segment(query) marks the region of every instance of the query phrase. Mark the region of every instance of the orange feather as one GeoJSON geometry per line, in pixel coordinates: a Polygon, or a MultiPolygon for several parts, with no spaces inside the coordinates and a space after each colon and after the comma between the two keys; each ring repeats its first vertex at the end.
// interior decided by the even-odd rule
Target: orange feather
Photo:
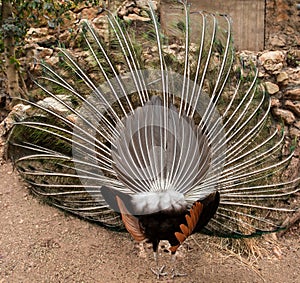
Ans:
{"type": "MultiPolygon", "coordinates": [[[[203,204],[199,202],[195,202],[195,203],[192,207],[189,212],[190,213],[185,215],[185,216],[187,223],[187,227],[185,224],[181,224],[180,226],[180,230],[183,232],[175,232],[175,236],[176,238],[180,243],[180,244],[185,241],[186,238],[190,235],[191,235],[196,226],[198,222],[203,209],[203,204]]],[[[178,247],[174,250],[176,251],[178,247]]],[[[172,251],[171,249],[172,247],[169,249],[172,251]]]]}
{"type": "Polygon", "coordinates": [[[181,223],[180,228],[183,234],[187,237],[190,235],[189,230],[189,229],[186,225],[182,224],[181,223]]]}
{"type": "Polygon", "coordinates": [[[180,245],[181,244],[179,244],[175,246],[172,246],[168,249],[173,253],[175,253],[178,248],[180,245]]]}
{"type": "Polygon", "coordinates": [[[175,236],[180,243],[182,243],[186,238],[186,237],[183,233],[177,232],[175,232],[175,236]]]}
{"type": "Polygon", "coordinates": [[[141,228],[139,222],[138,218],[137,218],[129,213],[125,205],[121,199],[120,197],[116,196],[116,198],[121,214],[122,220],[127,230],[132,236],[136,241],[141,241],[145,239],[146,237],[141,228]]]}

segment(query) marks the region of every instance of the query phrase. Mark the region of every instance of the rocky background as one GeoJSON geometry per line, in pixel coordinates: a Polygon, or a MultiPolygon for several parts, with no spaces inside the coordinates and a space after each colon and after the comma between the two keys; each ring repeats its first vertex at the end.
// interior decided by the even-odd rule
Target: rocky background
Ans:
{"type": "MultiPolygon", "coordinates": [[[[0,283],[13,282],[156,282],[150,268],[154,262],[151,249],[140,250],[135,247],[129,234],[110,231],[46,205],[44,205],[28,191],[13,170],[12,165],[3,161],[1,151],[16,115],[30,115],[29,106],[18,104],[9,115],[3,109],[1,97],[5,97],[6,80],[0,69],[0,138],[0,174],[0,217],[1,221],[0,238],[0,283]]],[[[259,58],[259,79],[265,83],[266,88],[272,99],[272,115],[279,129],[284,129],[286,134],[283,155],[289,154],[291,148],[295,148],[294,157],[285,173],[287,178],[299,176],[300,166],[300,32],[300,19],[295,0],[267,0],[265,50],[259,52],[239,51],[240,55],[259,58]]],[[[232,283],[247,282],[281,282],[292,283],[299,282],[299,265],[300,259],[299,236],[300,227],[299,215],[288,221],[293,227],[285,234],[277,236],[273,234],[264,236],[260,244],[263,248],[251,250],[255,256],[248,260],[232,251],[226,240],[198,235],[192,236],[187,246],[182,248],[178,258],[180,266],[190,277],[177,278],[175,282],[228,282],[232,283]]],[[[49,28],[46,19],[42,26],[33,27],[29,30],[20,62],[22,67],[24,95],[35,95],[35,89],[27,72],[35,76],[40,72],[33,57],[42,58],[51,65],[57,63],[57,43],[62,42],[71,53],[75,51],[80,56],[85,56],[77,48],[80,40],[79,31],[80,19],[88,18],[104,36],[110,36],[105,32],[107,25],[103,8],[87,7],[82,6],[70,11],[70,18],[58,29],[49,28]]],[[[140,21],[148,20],[144,10],[148,0],[106,0],[106,5],[122,18],[140,21]]],[[[170,256],[161,250],[161,264],[170,264],[170,256]]],[[[159,12],[159,0],[155,5],[159,12]]],[[[159,282],[174,282],[170,279],[159,282]]]]}
{"type": "Polygon", "coordinates": [[[300,143],[299,139],[300,135],[300,74],[299,60],[300,50],[278,51],[265,51],[258,55],[259,61],[261,62],[260,71],[260,77],[265,83],[266,90],[269,94],[271,96],[272,106],[271,112],[276,121],[279,129],[283,127],[286,137],[285,144],[284,155],[288,154],[290,148],[294,146],[296,149],[290,167],[285,173],[291,177],[295,177],[299,176],[300,168],[299,154],[300,152],[300,143]]]}
{"type": "MultiPolygon", "coordinates": [[[[290,166],[286,173],[290,177],[298,177],[300,170],[300,143],[299,139],[300,135],[300,18],[300,4],[292,0],[266,0],[265,46],[266,50],[260,52],[238,51],[245,56],[257,57],[259,63],[260,77],[272,99],[272,114],[280,130],[283,126],[286,135],[284,155],[288,154],[291,148],[295,148],[295,153],[290,166]]],[[[106,13],[102,7],[91,7],[79,6],[70,11],[69,17],[59,29],[50,29],[45,19],[44,25],[37,27],[32,27],[28,32],[23,55],[20,61],[23,71],[24,84],[30,93],[32,85],[28,72],[34,75],[39,71],[34,58],[42,58],[50,65],[56,64],[58,59],[55,55],[58,51],[54,46],[59,42],[63,43],[72,53],[76,49],[80,39],[79,26],[81,19],[89,19],[103,36],[109,36],[107,29],[106,13]]],[[[104,5],[113,11],[117,11],[118,16],[126,20],[139,21],[147,21],[147,0],[119,0],[115,1],[103,1],[104,5]]],[[[0,135],[5,135],[11,126],[16,112],[24,111],[23,106],[17,105],[7,119],[0,125],[0,135]]],[[[5,83],[4,76],[1,75],[0,88],[4,89],[5,83]]],[[[159,12],[159,0],[153,2],[157,11],[159,12]]]]}
{"type": "MultiPolygon", "coordinates": [[[[269,49],[273,50],[280,49],[289,50],[294,47],[299,53],[300,39],[300,0],[266,0],[265,31],[265,49],[269,49]]],[[[298,62],[299,60],[299,54],[298,56],[298,62]]]]}

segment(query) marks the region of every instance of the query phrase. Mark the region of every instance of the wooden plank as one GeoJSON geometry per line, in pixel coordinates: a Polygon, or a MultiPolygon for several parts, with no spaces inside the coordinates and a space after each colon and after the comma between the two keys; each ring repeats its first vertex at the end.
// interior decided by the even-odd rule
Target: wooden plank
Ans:
{"type": "MultiPolygon", "coordinates": [[[[264,41],[265,33],[264,35],[265,15],[265,0],[231,0],[223,1],[217,0],[213,1],[209,0],[189,0],[191,7],[191,11],[206,10],[204,11],[223,13],[228,15],[232,18],[233,22],[232,26],[235,45],[238,50],[244,50],[259,51],[264,49],[264,41]]],[[[175,15],[181,13],[176,9],[172,9],[172,0],[161,0],[161,24],[164,29],[175,15]]],[[[192,26],[195,23],[191,23],[192,26]]]]}

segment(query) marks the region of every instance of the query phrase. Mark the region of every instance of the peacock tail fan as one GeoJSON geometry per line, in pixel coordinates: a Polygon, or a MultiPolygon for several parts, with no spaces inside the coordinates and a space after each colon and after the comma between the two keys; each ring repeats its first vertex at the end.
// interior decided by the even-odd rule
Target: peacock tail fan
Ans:
{"type": "Polygon", "coordinates": [[[7,153],[22,177],[31,185],[32,191],[55,206],[110,227],[123,228],[119,214],[110,208],[101,194],[101,188],[105,186],[126,194],[132,194],[170,190],[182,193],[189,206],[218,190],[220,194],[220,204],[215,215],[202,231],[214,235],[235,237],[258,235],[283,228],[282,223],[287,214],[298,209],[291,199],[298,190],[296,186],[299,179],[281,181],[281,173],[288,164],[292,156],[284,157],[281,153],[284,137],[274,124],[269,114],[271,105],[269,98],[258,78],[257,61],[237,55],[234,49],[230,18],[226,15],[194,11],[185,3],[178,1],[171,7],[178,10],[177,16],[162,30],[152,3],[149,2],[146,21],[124,21],[107,11],[109,36],[99,35],[89,21],[82,21],[77,51],[70,51],[60,48],[57,66],[49,66],[41,60],[40,65],[43,73],[35,82],[40,91],[38,100],[23,101],[31,107],[29,118],[16,122],[8,140],[7,153]]]}

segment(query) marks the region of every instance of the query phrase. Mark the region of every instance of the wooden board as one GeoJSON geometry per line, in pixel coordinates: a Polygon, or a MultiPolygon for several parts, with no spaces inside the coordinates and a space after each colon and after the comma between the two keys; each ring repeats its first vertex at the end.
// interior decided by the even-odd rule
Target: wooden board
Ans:
{"type": "MultiPolygon", "coordinates": [[[[260,51],[264,49],[265,25],[265,0],[221,0],[190,0],[188,1],[191,5],[191,11],[195,11],[204,10],[210,12],[215,12],[227,14],[232,18],[233,24],[232,24],[234,40],[236,49],[243,50],[260,51]]],[[[163,28],[166,27],[173,17],[180,12],[177,10],[172,9],[171,0],[161,0],[161,23],[163,28]]],[[[192,25],[196,23],[191,23],[192,25]]]]}

